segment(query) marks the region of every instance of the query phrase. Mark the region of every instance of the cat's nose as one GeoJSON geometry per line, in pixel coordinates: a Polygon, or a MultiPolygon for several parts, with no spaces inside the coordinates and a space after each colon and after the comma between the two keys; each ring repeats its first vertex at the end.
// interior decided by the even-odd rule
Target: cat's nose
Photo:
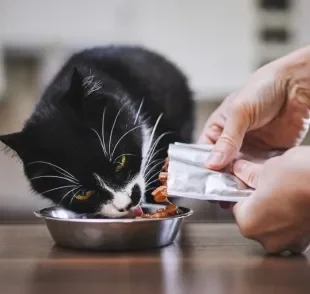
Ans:
{"type": "Polygon", "coordinates": [[[132,190],[131,197],[133,207],[134,206],[138,205],[140,201],[142,196],[140,188],[137,184],[135,185],[134,186],[132,190]]]}
{"type": "Polygon", "coordinates": [[[119,212],[124,212],[129,210],[133,207],[133,203],[131,201],[131,203],[126,206],[126,207],[122,209],[118,209],[119,212]]]}

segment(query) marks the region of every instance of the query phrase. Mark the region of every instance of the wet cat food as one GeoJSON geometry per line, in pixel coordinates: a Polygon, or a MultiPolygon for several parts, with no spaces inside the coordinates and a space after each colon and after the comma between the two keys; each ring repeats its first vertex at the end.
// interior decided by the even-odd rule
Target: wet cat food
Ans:
{"type": "Polygon", "coordinates": [[[167,158],[160,174],[159,175],[159,181],[161,182],[162,186],[160,186],[153,191],[152,194],[154,198],[155,202],[162,203],[168,203],[168,205],[164,208],[159,209],[155,212],[151,214],[142,214],[135,218],[164,218],[181,214],[182,212],[175,204],[171,203],[168,199],[167,189],[168,169],[168,158],[167,158]]]}

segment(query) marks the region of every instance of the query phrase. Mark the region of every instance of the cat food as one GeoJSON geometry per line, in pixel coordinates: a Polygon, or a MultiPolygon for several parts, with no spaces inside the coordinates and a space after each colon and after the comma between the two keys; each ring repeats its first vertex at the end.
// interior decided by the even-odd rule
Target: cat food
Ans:
{"type": "Polygon", "coordinates": [[[162,185],[166,186],[167,185],[167,181],[168,173],[166,172],[161,172],[159,175],[159,181],[160,181],[162,185]]]}
{"type": "Polygon", "coordinates": [[[153,191],[152,194],[156,202],[169,202],[168,198],[167,189],[168,170],[168,166],[169,162],[168,163],[168,158],[166,158],[165,163],[162,169],[162,171],[159,175],[159,181],[161,182],[162,186],[160,186],[153,191]]]}
{"type": "Polygon", "coordinates": [[[162,171],[167,172],[168,172],[169,159],[167,158],[166,157],[164,165],[162,169],[162,171]]]}
{"type": "Polygon", "coordinates": [[[161,186],[157,188],[152,192],[152,196],[153,195],[155,201],[159,203],[166,202],[168,202],[168,200],[167,187],[165,186],[161,186]]]}
{"type": "Polygon", "coordinates": [[[181,214],[182,212],[175,204],[171,203],[170,204],[165,207],[167,208],[163,208],[159,209],[155,212],[150,214],[140,214],[142,215],[135,217],[139,219],[144,218],[164,218],[181,214]]]}
{"type": "Polygon", "coordinates": [[[159,181],[160,181],[162,185],[155,189],[152,193],[153,196],[155,201],[159,203],[168,203],[168,205],[164,208],[159,209],[155,212],[151,214],[142,214],[135,218],[164,218],[181,214],[182,212],[175,204],[171,203],[168,199],[167,189],[168,169],[168,158],[167,158],[160,174],[159,175],[159,181]]]}

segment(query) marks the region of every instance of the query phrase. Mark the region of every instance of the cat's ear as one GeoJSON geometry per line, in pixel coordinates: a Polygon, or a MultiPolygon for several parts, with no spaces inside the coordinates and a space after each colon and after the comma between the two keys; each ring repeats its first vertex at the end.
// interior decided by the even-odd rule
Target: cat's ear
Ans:
{"type": "Polygon", "coordinates": [[[24,147],[22,141],[21,136],[21,132],[16,132],[18,133],[14,133],[0,136],[0,141],[3,143],[12,150],[16,152],[16,153],[20,155],[22,152],[24,147]]]}
{"type": "Polygon", "coordinates": [[[64,97],[64,101],[68,104],[67,105],[80,114],[83,110],[84,100],[85,99],[83,82],[83,78],[76,67],[74,67],[73,71],[69,88],[67,92],[64,97]]]}

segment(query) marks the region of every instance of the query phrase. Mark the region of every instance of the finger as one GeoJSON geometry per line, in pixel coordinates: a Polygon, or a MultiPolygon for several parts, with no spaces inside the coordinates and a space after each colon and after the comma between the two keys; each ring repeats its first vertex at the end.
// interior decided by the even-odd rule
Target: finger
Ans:
{"type": "Polygon", "coordinates": [[[257,185],[258,181],[263,165],[259,164],[252,163],[248,161],[244,160],[237,160],[233,165],[233,173],[240,179],[250,187],[255,188],[257,188],[257,185]]]}
{"type": "Polygon", "coordinates": [[[208,133],[202,133],[199,138],[197,142],[197,144],[205,144],[212,145],[216,142],[212,139],[208,133]]]}
{"type": "Polygon", "coordinates": [[[233,206],[233,214],[235,218],[237,224],[242,235],[247,238],[254,239],[255,235],[255,231],[256,223],[254,218],[255,214],[253,216],[253,211],[251,198],[252,196],[251,195],[248,199],[241,200],[233,206]]]}
{"type": "Polygon", "coordinates": [[[205,130],[204,130],[199,138],[198,143],[199,144],[210,144],[214,145],[220,136],[223,130],[223,128],[215,124],[211,126],[206,126],[205,130]]]}
{"type": "Polygon", "coordinates": [[[223,131],[220,137],[219,137],[211,154],[207,161],[206,166],[208,168],[218,170],[223,168],[228,165],[231,161],[235,159],[241,147],[243,139],[248,127],[244,114],[241,110],[235,110],[232,114],[226,121],[223,131]]]}
{"type": "Polygon", "coordinates": [[[200,136],[198,142],[198,144],[215,144],[218,138],[221,134],[222,133],[225,122],[225,118],[222,114],[221,106],[213,112],[208,119],[200,136]]]}
{"type": "Polygon", "coordinates": [[[261,239],[262,235],[264,232],[266,225],[265,221],[266,219],[266,205],[264,201],[262,201],[262,196],[260,190],[254,190],[252,194],[244,199],[235,204],[233,208],[233,214],[235,218],[237,224],[242,235],[247,238],[255,240],[264,245],[261,239]]]}

